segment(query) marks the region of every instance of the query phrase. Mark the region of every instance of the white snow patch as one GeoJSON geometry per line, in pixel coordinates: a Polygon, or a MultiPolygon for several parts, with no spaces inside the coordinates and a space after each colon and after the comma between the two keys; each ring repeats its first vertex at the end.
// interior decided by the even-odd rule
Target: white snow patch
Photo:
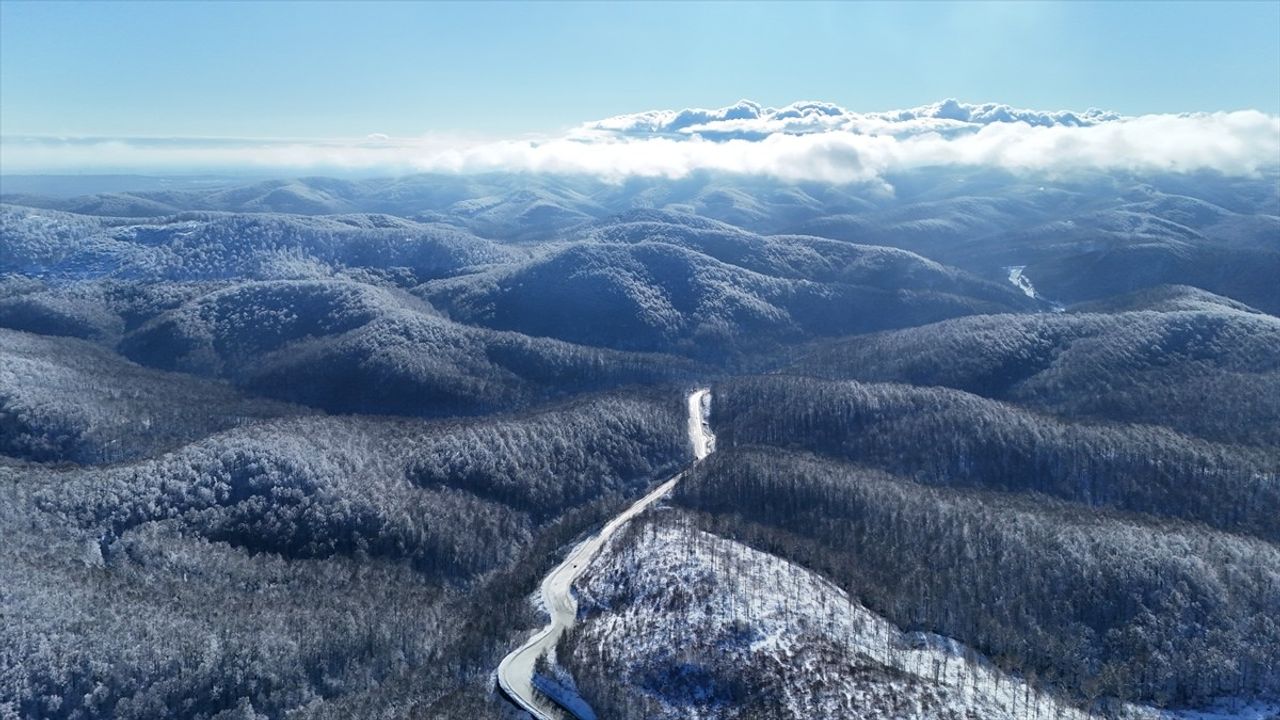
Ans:
{"type": "Polygon", "coordinates": [[[1025,274],[1025,265],[1005,267],[1008,273],[1007,278],[1010,284],[1022,291],[1028,297],[1034,299],[1043,300],[1051,303],[1054,312],[1063,312],[1065,309],[1061,304],[1048,300],[1039,294],[1028,277],[1025,274]]]}
{"type": "Polygon", "coordinates": [[[1024,274],[1025,266],[1011,266],[1007,268],[1008,272],[1008,281],[1023,292],[1029,298],[1036,299],[1039,297],[1034,287],[1028,278],[1024,274]]]}
{"type": "MultiPolygon", "coordinates": [[[[908,633],[862,606],[825,578],[782,559],[662,517],[628,535],[616,536],[577,587],[588,616],[579,626],[581,646],[598,649],[601,675],[613,682],[636,684],[641,674],[676,657],[752,681],[766,677],[770,705],[770,717],[948,718],[977,717],[992,720],[1031,718],[1086,719],[1089,714],[1001,670],[977,652],[954,639],[925,633],[908,633]]],[[[1127,720],[1263,720],[1280,711],[1280,705],[1225,703],[1209,711],[1172,711],[1126,705],[1122,715],[1127,720]]],[[[724,717],[733,707],[659,697],[667,711],[662,717],[701,720],[724,717]]]]}

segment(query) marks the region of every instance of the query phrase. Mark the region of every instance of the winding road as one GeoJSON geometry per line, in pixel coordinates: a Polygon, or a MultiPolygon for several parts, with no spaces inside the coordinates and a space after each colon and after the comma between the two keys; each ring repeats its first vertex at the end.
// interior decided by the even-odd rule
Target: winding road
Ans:
{"type": "MultiPolygon", "coordinates": [[[[575,547],[562,562],[545,577],[541,584],[542,598],[552,621],[517,649],[502,659],[497,671],[498,684],[507,697],[538,720],[560,720],[565,714],[533,690],[532,681],[535,662],[554,647],[561,636],[576,620],[577,602],[571,591],[572,583],[583,574],[596,554],[616,531],[656,501],[668,494],[684,476],[686,470],[667,480],[607,523],[600,531],[575,547]]],[[[689,438],[692,444],[695,464],[713,451],[715,439],[707,422],[710,404],[710,390],[700,389],[690,394],[687,400],[689,438]]]]}

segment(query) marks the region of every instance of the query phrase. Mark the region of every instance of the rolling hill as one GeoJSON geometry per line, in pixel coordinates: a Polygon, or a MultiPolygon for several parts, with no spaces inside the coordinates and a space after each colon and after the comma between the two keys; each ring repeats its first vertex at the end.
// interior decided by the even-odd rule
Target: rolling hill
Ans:
{"type": "Polygon", "coordinates": [[[1237,303],[1193,288],[1165,287],[1120,297],[1061,314],[973,316],[920,327],[850,338],[826,344],[792,365],[794,371],[826,377],[945,386],[1067,417],[1158,424],[1221,441],[1280,447],[1280,359],[1270,350],[1280,346],[1280,320],[1237,303]]]}

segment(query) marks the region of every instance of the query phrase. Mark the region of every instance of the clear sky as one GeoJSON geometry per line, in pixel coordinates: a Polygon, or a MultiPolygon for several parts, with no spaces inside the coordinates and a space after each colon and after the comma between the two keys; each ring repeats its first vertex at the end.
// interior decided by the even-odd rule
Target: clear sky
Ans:
{"type": "Polygon", "coordinates": [[[1252,108],[1280,114],[1280,3],[991,3],[816,4],[364,3],[36,2],[0,0],[0,135],[325,137],[452,132],[495,134],[553,131],[590,119],[647,109],[721,106],[745,97],[776,106],[800,99],[829,100],[858,111],[916,106],[948,97],[1047,109],[1102,107],[1128,114],[1252,108]]]}

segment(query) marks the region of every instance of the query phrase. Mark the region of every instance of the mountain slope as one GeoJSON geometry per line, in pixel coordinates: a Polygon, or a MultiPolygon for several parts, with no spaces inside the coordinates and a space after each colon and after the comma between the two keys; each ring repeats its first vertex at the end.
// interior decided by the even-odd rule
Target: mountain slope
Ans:
{"type": "Polygon", "coordinates": [[[175,281],[244,278],[310,277],[327,275],[344,268],[404,269],[419,280],[454,275],[477,266],[513,261],[522,254],[453,227],[379,215],[342,215],[323,217],[275,214],[238,215],[192,212],[141,221],[118,218],[101,218],[10,206],[0,207],[0,233],[6,241],[0,251],[0,271],[70,279],[109,277],[175,281]]]}
{"type": "Polygon", "coordinates": [[[1093,507],[1101,506],[1201,522],[1228,532],[1244,533],[1272,541],[1280,540],[1280,518],[1270,511],[1280,500],[1280,455],[1275,447],[1253,448],[1198,440],[1160,427],[1116,423],[1096,424],[1068,422],[956,390],[778,376],[734,379],[716,386],[718,439],[730,445],[766,444],[806,450],[907,476],[922,484],[1047,494],[1093,507]]]}
{"type": "Polygon", "coordinates": [[[838,587],[802,566],[701,530],[689,518],[667,511],[612,541],[611,546],[578,587],[584,608],[582,625],[556,654],[572,670],[576,684],[600,717],[655,720],[731,718],[937,718],[973,717],[1012,720],[1038,712],[1050,717],[1083,718],[1085,713],[993,668],[970,649],[948,639],[919,632],[907,633],[872,613],[838,587]]]}
{"type": "MultiPolygon", "coordinates": [[[[674,392],[587,398],[539,413],[465,423],[432,423],[337,417],[288,418],[223,432],[152,459],[92,469],[0,465],[0,527],[16,528],[0,558],[3,611],[0,646],[21,659],[0,673],[0,708],[19,717],[137,719],[314,716],[337,706],[349,717],[373,717],[406,709],[434,717],[433,704],[448,704],[460,685],[481,684],[512,638],[535,621],[522,596],[560,545],[592,526],[611,507],[684,462],[690,451],[683,430],[683,396],[674,392]],[[459,457],[470,462],[465,480],[452,474],[459,457]]],[[[502,713],[481,700],[465,717],[502,713]]]]}
{"type": "Polygon", "coordinates": [[[1158,424],[1224,442],[1243,442],[1280,448],[1280,357],[1272,350],[1280,345],[1280,320],[1202,291],[1175,288],[1119,298],[1082,308],[1123,312],[1075,312],[1047,315],[1000,315],[960,318],[920,327],[850,338],[823,345],[791,366],[798,372],[826,377],[945,386],[1068,417],[1158,424]]]}
{"type": "Polygon", "coordinates": [[[121,344],[122,353],[138,362],[157,367],[225,377],[256,392],[340,412],[367,412],[418,415],[471,414],[527,405],[536,400],[590,390],[681,378],[693,371],[692,363],[661,356],[617,352],[465,326],[440,317],[429,307],[407,294],[343,280],[246,282],[201,296],[162,314],[127,335],[121,344]]]}
{"type": "MultiPolygon", "coordinates": [[[[695,525],[808,566],[902,628],[938,633],[971,644],[1003,669],[1088,704],[1107,696],[1175,706],[1203,703],[1223,694],[1276,692],[1275,657],[1279,629],[1268,617],[1277,603],[1275,544],[1198,525],[1090,509],[1029,496],[921,486],[907,478],[765,446],[718,452],[678,488],[675,501],[698,512],[695,525]]],[[[801,607],[811,596],[799,591],[789,597],[801,607]]],[[[808,688],[826,684],[809,673],[808,688]]]]}
{"type": "Polygon", "coordinates": [[[301,409],[248,397],[223,383],[140,367],[88,342],[64,338],[53,338],[0,329],[0,454],[37,461],[89,463],[115,462],[150,455],[231,427],[273,417],[297,414],[301,409]]]}
{"type": "MultiPolygon", "coordinates": [[[[875,248],[848,248],[839,256],[824,256],[801,241],[756,238],[755,248],[743,242],[732,249],[708,249],[731,257],[735,264],[667,242],[581,243],[557,250],[522,265],[424,285],[417,291],[455,320],[502,329],[621,349],[671,351],[695,355],[716,355],[819,336],[922,323],[946,317],[1030,306],[1027,298],[944,269],[921,258],[875,248]],[[815,266],[826,266],[812,273],[820,280],[802,279],[815,266]],[[769,247],[786,247],[790,258],[769,247]]],[[[619,232],[661,238],[666,229],[620,228],[619,232]]],[[[705,235],[680,241],[688,245],[710,244],[705,235]]]]}

